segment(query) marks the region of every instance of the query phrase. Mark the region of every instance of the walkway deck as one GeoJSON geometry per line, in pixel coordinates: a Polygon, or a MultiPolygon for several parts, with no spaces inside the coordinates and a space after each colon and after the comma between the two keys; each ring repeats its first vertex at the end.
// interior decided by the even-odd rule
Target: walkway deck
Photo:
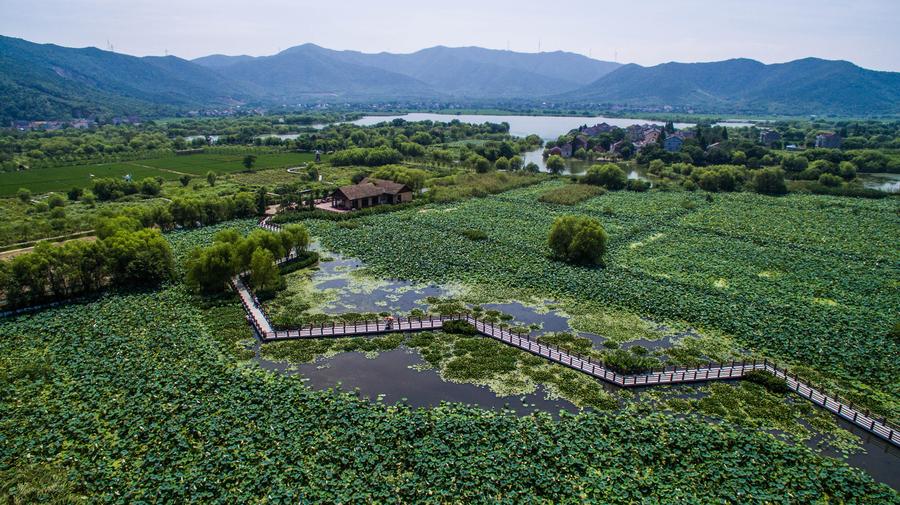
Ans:
{"type": "MultiPolygon", "coordinates": [[[[480,334],[584,373],[603,381],[622,387],[644,387],[660,385],[739,379],[752,370],[764,370],[784,379],[792,391],[849,422],[895,445],[900,447],[900,428],[855,407],[851,403],[816,389],[797,376],[767,360],[747,362],[713,363],[699,367],[668,367],[640,374],[620,374],[587,357],[571,353],[556,346],[536,342],[530,334],[512,332],[508,329],[485,322],[466,314],[421,318],[399,318],[391,322],[379,320],[312,325],[298,329],[275,331],[241,274],[233,278],[233,285],[240,297],[250,323],[264,342],[309,338],[330,338],[373,335],[389,333],[440,330],[446,321],[463,320],[474,326],[480,334]]],[[[261,227],[275,231],[280,227],[269,223],[267,218],[259,223],[261,227]]],[[[292,257],[281,259],[279,263],[290,261],[292,257]]]]}

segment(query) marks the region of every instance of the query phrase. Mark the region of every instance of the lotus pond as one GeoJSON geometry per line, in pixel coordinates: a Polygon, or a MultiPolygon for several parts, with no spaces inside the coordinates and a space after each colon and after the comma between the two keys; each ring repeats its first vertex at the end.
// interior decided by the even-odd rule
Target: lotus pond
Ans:
{"type": "MultiPolygon", "coordinates": [[[[894,486],[900,484],[884,465],[900,463],[900,452],[847,430],[831,416],[799,398],[772,394],[750,382],[675,387],[636,393],[610,386],[573,371],[488,339],[433,332],[415,334],[283,342],[260,345],[254,340],[246,345],[254,352],[254,362],[268,371],[300,376],[314,389],[343,388],[367,399],[429,407],[445,402],[460,402],[485,408],[510,410],[521,416],[543,411],[555,415],[562,409],[571,412],[581,409],[646,413],[660,411],[732,423],[748,429],[762,429],[789,443],[803,443],[822,453],[844,458],[894,486]]],[[[685,356],[706,356],[707,349],[730,344],[720,336],[702,335],[698,330],[679,324],[657,322],[618,310],[603,310],[573,318],[557,300],[487,300],[484,293],[476,294],[463,285],[442,286],[376,278],[361,261],[319,250],[323,259],[317,267],[287,274],[287,289],[265,304],[273,321],[285,328],[331,320],[373,319],[386,314],[446,314],[469,310],[493,322],[538,333],[544,341],[586,353],[617,347],[640,347],[665,362],[682,362],[685,356]],[[577,330],[579,324],[603,329],[617,339],[577,330]]]]}

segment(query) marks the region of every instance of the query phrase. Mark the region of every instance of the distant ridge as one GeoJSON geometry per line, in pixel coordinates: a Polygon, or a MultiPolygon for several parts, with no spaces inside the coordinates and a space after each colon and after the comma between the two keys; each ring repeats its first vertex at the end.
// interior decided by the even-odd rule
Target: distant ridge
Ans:
{"type": "Polygon", "coordinates": [[[309,43],[284,50],[273,56],[253,58],[242,56],[231,57],[216,55],[195,59],[194,62],[217,70],[227,77],[256,86],[269,95],[282,97],[329,91],[338,94],[385,96],[491,98],[531,98],[565,92],[589,83],[618,68],[620,64],[595,60],[577,54],[561,52],[543,53],[520,53],[474,47],[454,48],[438,46],[407,54],[378,53],[372,54],[355,51],[335,51],[309,43]]]}
{"type": "Polygon", "coordinates": [[[189,61],[175,57],[136,57],[93,48],[69,48],[0,36],[0,125],[15,119],[56,119],[107,114],[158,116],[195,109],[228,107],[239,104],[270,105],[329,102],[396,102],[474,104],[498,107],[505,103],[528,104],[538,107],[603,110],[612,108],[754,114],[873,116],[895,117],[900,115],[900,73],[866,70],[848,62],[808,58],[770,66],[748,58],[706,63],[668,63],[647,67],[606,62],[567,52],[521,53],[472,47],[434,47],[407,54],[337,51],[305,43],[267,57],[231,56],[216,54],[189,61]]]}
{"type": "Polygon", "coordinates": [[[661,106],[688,107],[716,112],[739,112],[787,114],[890,115],[900,114],[900,73],[867,70],[846,61],[806,58],[785,63],[767,65],[751,59],[737,59],[707,63],[669,63],[648,67],[631,64],[622,67],[581,88],[553,98],[568,103],[591,104],[612,104],[632,106],[661,106]]]}
{"type": "Polygon", "coordinates": [[[162,114],[190,107],[225,105],[250,97],[250,93],[241,85],[207,68],[173,56],[140,58],[92,48],[75,49],[49,44],[36,44],[20,39],[0,36],[0,119],[5,123],[11,119],[77,117],[93,114],[162,114]]]}

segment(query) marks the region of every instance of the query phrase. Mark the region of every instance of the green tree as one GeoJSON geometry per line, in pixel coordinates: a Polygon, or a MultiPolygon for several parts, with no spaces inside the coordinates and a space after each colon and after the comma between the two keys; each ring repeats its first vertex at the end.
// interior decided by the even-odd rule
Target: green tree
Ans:
{"type": "Polygon", "coordinates": [[[262,215],[266,212],[268,204],[267,191],[265,187],[261,187],[257,189],[255,196],[256,202],[256,210],[258,215],[262,215]]]}
{"type": "Polygon", "coordinates": [[[206,179],[207,181],[209,186],[214,186],[216,182],[217,176],[213,171],[208,171],[206,175],[206,179]]]}
{"type": "Polygon", "coordinates": [[[70,201],[77,201],[82,197],[83,193],[83,189],[78,187],[73,187],[67,192],[67,196],[70,201]]]}
{"type": "Polygon", "coordinates": [[[509,169],[513,171],[517,171],[523,168],[523,160],[519,155],[515,155],[509,159],[509,169]]]}
{"type": "Polygon", "coordinates": [[[249,154],[245,156],[244,157],[242,163],[244,167],[248,170],[252,169],[255,163],[257,158],[255,155],[249,154]]]}
{"type": "Polygon", "coordinates": [[[547,168],[550,173],[557,175],[561,173],[565,170],[565,161],[561,156],[557,155],[552,155],[547,159],[546,164],[547,168]]]}
{"type": "Polygon", "coordinates": [[[847,161],[842,161],[839,165],[839,172],[841,177],[848,181],[853,180],[856,176],[857,170],[856,166],[853,162],[847,161]]]}
{"type": "Polygon", "coordinates": [[[281,233],[286,239],[285,249],[289,251],[290,249],[295,248],[299,251],[303,251],[308,247],[310,240],[310,236],[306,227],[301,224],[294,223],[283,226],[281,233]]]}
{"type": "Polygon", "coordinates": [[[219,242],[205,248],[197,248],[192,251],[186,263],[186,283],[194,290],[207,293],[211,293],[223,291],[231,277],[237,273],[234,243],[219,242]]]}
{"type": "Polygon", "coordinates": [[[523,168],[524,171],[528,173],[538,173],[540,170],[539,166],[536,163],[532,162],[528,162],[523,168]]]}
{"type": "Polygon", "coordinates": [[[192,179],[193,178],[189,175],[182,175],[179,179],[180,184],[181,183],[182,187],[184,187],[188,186],[188,185],[192,179]]]}
{"type": "Polygon", "coordinates": [[[281,280],[280,274],[273,255],[269,250],[260,248],[254,251],[251,257],[250,266],[250,277],[254,288],[260,292],[264,293],[273,291],[279,287],[281,280]]]}
{"type": "Polygon", "coordinates": [[[602,225],[597,219],[581,216],[560,216],[553,222],[548,238],[548,244],[554,256],[558,259],[572,263],[589,265],[596,264],[602,264],[608,238],[602,225]]]}
{"type": "Polygon", "coordinates": [[[49,196],[47,200],[47,204],[50,209],[54,209],[60,207],[64,207],[66,202],[64,198],[60,195],[55,193],[49,196]]]}
{"type": "Polygon", "coordinates": [[[618,190],[624,188],[627,182],[627,175],[617,164],[594,165],[588,168],[582,179],[583,182],[588,184],[605,186],[608,190],[618,190]]]}
{"type": "Polygon", "coordinates": [[[31,191],[25,188],[21,188],[17,190],[17,198],[23,203],[29,203],[32,197],[31,191]]]}
{"type": "Polygon", "coordinates": [[[500,157],[495,161],[494,168],[499,171],[508,171],[510,168],[510,163],[508,159],[504,157],[500,157]]]}
{"type": "Polygon", "coordinates": [[[774,167],[770,167],[764,169],[758,170],[754,173],[752,182],[754,189],[757,193],[772,195],[780,195],[788,193],[784,178],[784,172],[780,168],[774,167]]]}
{"type": "Polygon", "coordinates": [[[470,166],[478,173],[486,173],[491,170],[492,166],[490,162],[487,158],[476,154],[473,154],[468,161],[470,166]]]}
{"type": "Polygon", "coordinates": [[[819,176],[818,181],[822,185],[830,187],[836,187],[841,185],[843,181],[840,177],[829,173],[824,173],[819,176]]]}
{"type": "Polygon", "coordinates": [[[142,179],[140,186],[140,192],[145,195],[154,196],[159,195],[161,189],[161,185],[156,179],[149,177],[142,179]]]}

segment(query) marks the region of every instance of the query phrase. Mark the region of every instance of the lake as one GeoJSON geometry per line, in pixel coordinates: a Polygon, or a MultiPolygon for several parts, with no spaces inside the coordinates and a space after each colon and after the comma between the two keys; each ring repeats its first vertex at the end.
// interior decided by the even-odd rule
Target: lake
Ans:
{"type": "MultiPolygon", "coordinates": [[[[561,173],[564,175],[577,175],[582,174],[592,165],[596,163],[592,161],[586,161],[573,158],[568,158],[564,160],[567,168],[561,173]]],[[[543,147],[535,150],[526,152],[522,154],[523,162],[523,166],[531,162],[536,164],[539,168],[540,172],[548,173],[550,172],[546,165],[546,161],[543,157],[543,147]]],[[[648,180],[645,167],[636,166],[631,169],[627,175],[629,179],[635,179],[648,180]]]]}
{"type": "MultiPolygon", "coordinates": [[[[422,113],[409,113],[409,114],[389,116],[366,116],[351,123],[362,126],[368,126],[395,119],[403,119],[411,122],[428,120],[442,122],[448,122],[455,119],[465,123],[478,124],[487,122],[496,123],[507,122],[510,126],[510,135],[524,137],[532,134],[536,134],[545,140],[553,140],[573,129],[583,125],[589,126],[604,122],[611,125],[623,128],[636,124],[647,124],[664,125],[665,122],[631,118],[612,118],[600,116],[589,117],[583,116],[549,116],[453,114],[422,113]]],[[[681,128],[694,126],[690,123],[675,123],[675,128],[681,128]]]]}
{"type": "Polygon", "coordinates": [[[900,174],[884,173],[859,173],[858,176],[865,188],[874,189],[890,193],[896,193],[900,192],[900,174]]]}

